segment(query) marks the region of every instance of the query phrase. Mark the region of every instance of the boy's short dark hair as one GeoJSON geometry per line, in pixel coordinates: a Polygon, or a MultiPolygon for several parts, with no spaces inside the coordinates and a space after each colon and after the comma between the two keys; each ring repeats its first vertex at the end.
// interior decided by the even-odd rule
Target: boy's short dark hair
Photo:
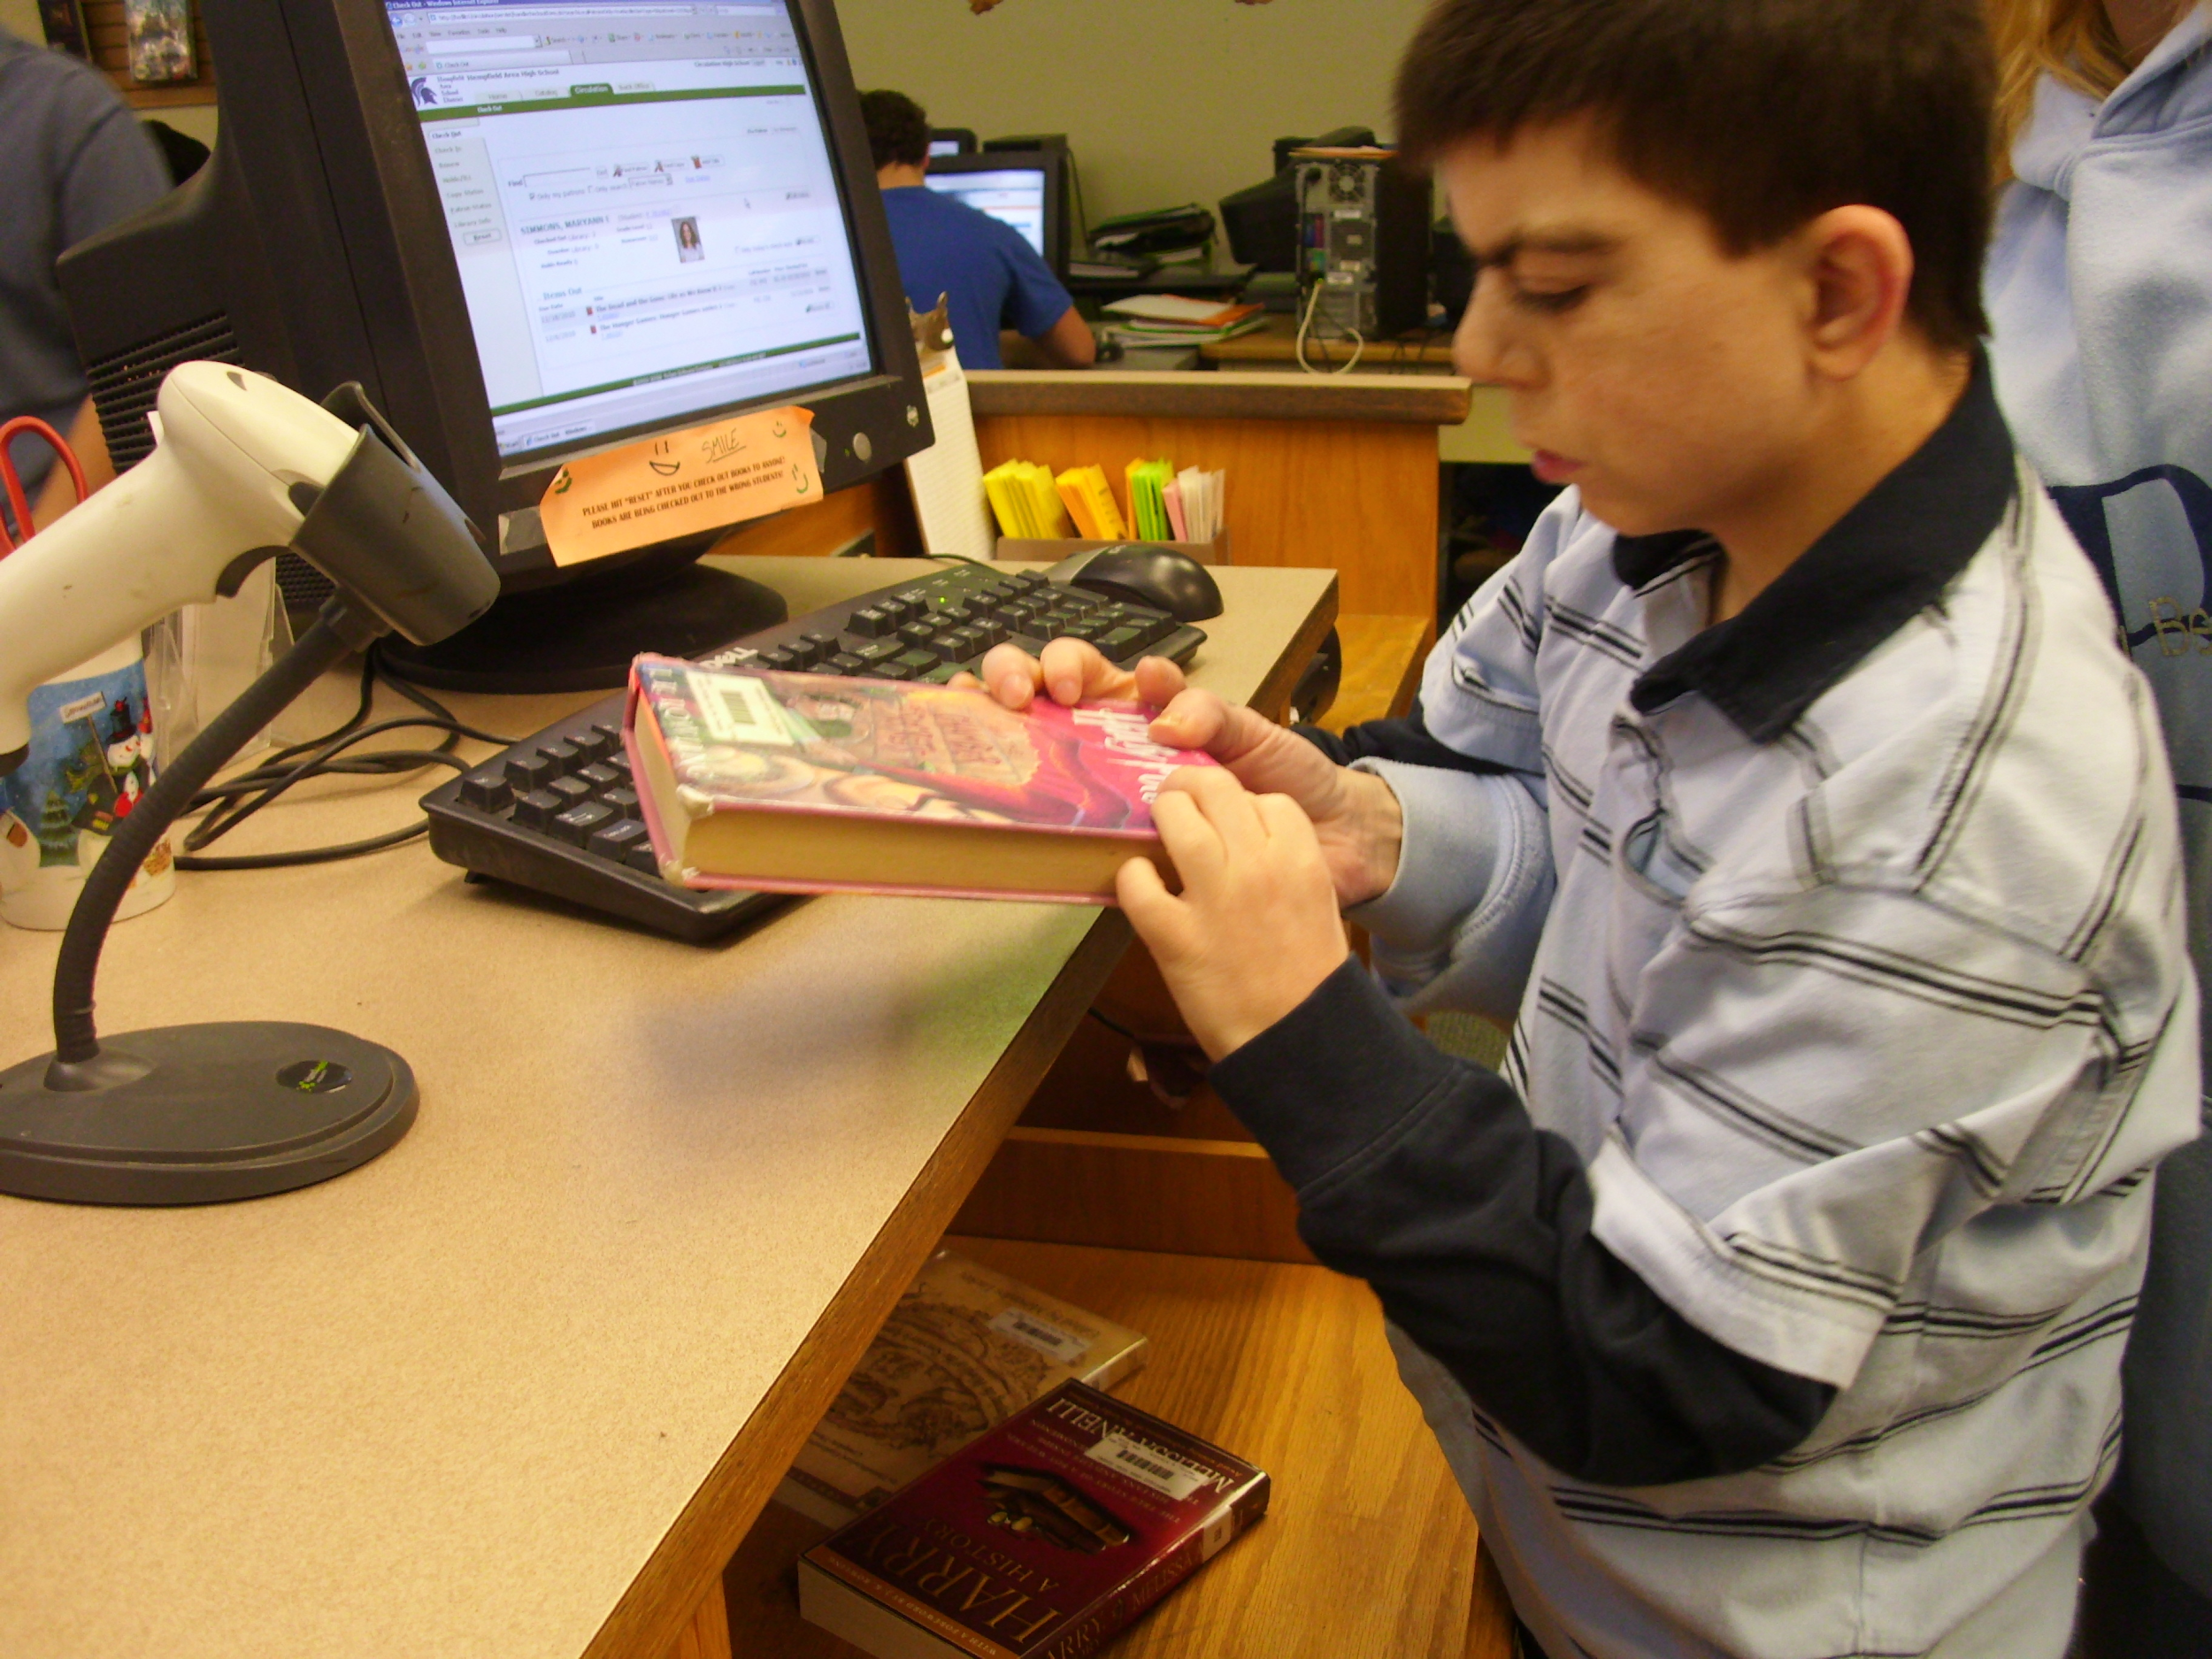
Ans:
{"type": "Polygon", "coordinates": [[[1979,0],[1438,0],[1408,50],[1396,84],[1402,151],[1425,165],[1468,140],[1508,142],[1523,129],[1584,115],[1600,122],[1623,169],[1647,188],[1702,211],[1732,255],[1774,245],[1818,214],[1842,204],[1870,204],[1895,216],[1909,237],[1916,263],[1907,313],[1939,349],[1970,349],[1986,331],[1980,277],[1993,212],[1987,173],[1995,70],[1979,0]]]}
{"type": "Polygon", "coordinates": [[[864,93],[860,101],[875,165],[879,170],[889,165],[922,165],[928,156],[929,127],[926,113],[918,104],[904,94],[890,90],[876,90],[864,93]]]}

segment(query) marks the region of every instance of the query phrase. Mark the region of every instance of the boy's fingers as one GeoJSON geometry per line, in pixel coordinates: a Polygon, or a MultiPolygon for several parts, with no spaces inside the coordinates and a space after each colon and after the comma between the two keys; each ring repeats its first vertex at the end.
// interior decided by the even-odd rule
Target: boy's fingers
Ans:
{"type": "MultiPolygon", "coordinates": [[[[1154,803],[1153,815],[1162,842],[1176,869],[1182,875],[1186,889],[1217,872],[1225,856],[1222,837],[1187,791],[1164,787],[1154,803]]],[[[1171,774],[1171,783],[1181,773],[1171,774]]]]}
{"type": "Polygon", "coordinates": [[[1140,660],[1134,672],[1137,700],[1152,706],[1164,708],[1187,689],[1187,680],[1181,668],[1171,660],[1163,657],[1147,657],[1140,660]]]}
{"type": "Polygon", "coordinates": [[[1182,921],[1183,902],[1169,892],[1156,865],[1148,858],[1129,859],[1116,874],[1117,898],[1133,926],[1148,945],[1166,940],[1182,921]]]}
{"type": "MultiPolygon", "coordinates": [[[[1198,749],[1218,756],[1217,747],[1227,726],[1227,705],[1215,693],[1185,688],[1172,695],[1151,724],[1148,734],[1156,741],[1173,747],[1198,749]]],[[[1146,702],[1158,701],[1148,694],[1146,702]]],[[[1144,664],[1140,664],[1141,681],[1144,664]]]]}
{"type": "Polygon", "coordinates": [[[1214,830],[1228,856],[1250,856],[1263,848],[1268,835],[1253,804],[1254,798],[1232,773],[1218,768],[1179,767],[1163,785],[1160,799],[1164,801],[1171,790],[1193,801],[1214,830]]]}
{"type": "Polygon", "coordinates": [[[1268,794],[1254,796],[1254,808],[1271,841],[1292,849],[1319,855],[1319,840],[1310,818],[1294,799],[1283,794],[1268,794]]]}
{"type": "Polygon", "coordinates": [[[1037,661],[1018,647],[1003,643],[987,652],[981,664],[981,680],[995,699],[1008,708],[1018,710],[1028,706],[1041,679],[1041,669],[1037,661]]]}
{"type": "Polygon", "coordinates": [[[1088,642],[1061,637],[1046,644],[1041,660],[1043,683],[1055,702],[1068,706],[1088,698],[1124,696],[1133,687],[1133,677],[1117,668],[1088,642]]]}

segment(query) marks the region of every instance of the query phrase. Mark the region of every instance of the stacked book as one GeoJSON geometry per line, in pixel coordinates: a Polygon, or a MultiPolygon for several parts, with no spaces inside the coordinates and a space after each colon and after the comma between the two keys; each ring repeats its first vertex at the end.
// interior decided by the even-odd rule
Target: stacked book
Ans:
{"type": "Polygon", "coordinates": [[[1218,302],[1168,295],[1139,295],[1113,302],[1102,308],[1108,319],[1104,334],[1126,348],[1194,347],[1215,343],[1256,330],[1264,325],[1263,307],[1252,304],[1221,305],[1218,302]]]}
{"type": "Polygon", "coordinates": [[[1264,1472],[1198,1438],[1099,1392],[1143,1364],[1145,1338],[950,1253],[940,1252],[901,1302],[778,1494],[780,1501],[840,1530],[808,1552],[797,1567],[802,1616],[882,1659],[1083,1659],[1265,1514],[1270,1482],[1264,1472]]]}

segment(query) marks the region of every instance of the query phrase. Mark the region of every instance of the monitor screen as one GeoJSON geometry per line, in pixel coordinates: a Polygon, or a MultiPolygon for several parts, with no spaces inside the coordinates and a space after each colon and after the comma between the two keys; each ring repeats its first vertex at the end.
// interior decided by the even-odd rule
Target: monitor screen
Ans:
{"type": "Polygon", "coordinates": [[[1053,257],[1047,246],[1046,206],[1048,182],[1046,170],[1037,167],[1010,167],[987,170],[931,173],[923,180],[932,190],[954,196],[1016,229],[1048,263],[1053,257]]]}
{"type": "Polygon", "coordinates": [[[824,111],[785,0],[385,0],[442,199],[503,461],[680,424],[687,417],[863,375],[876,368],[866,319],[867,301],[829,148],[824,111]]]}
{"type": "Polygon", "coordinates": [[[939,138],[931,140],[927,152],[932,158],[938,158],[958,156],[968,152],[961,140],[955,138],[939,138]]]}

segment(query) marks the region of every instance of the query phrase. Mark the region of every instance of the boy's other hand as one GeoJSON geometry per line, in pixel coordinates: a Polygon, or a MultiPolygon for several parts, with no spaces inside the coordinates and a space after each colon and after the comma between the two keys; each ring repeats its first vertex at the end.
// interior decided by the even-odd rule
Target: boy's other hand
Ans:
{"type": "MultiPolygon", "coordinates": [[[[1164,658],[1144,657],[1133,672],[1117,668],[1089,643],[1065,638],[1048,642],[1039,658],[1009,644],[994,648],[981,664],[982,683],[1004,707],[1025,709],[1041,690],[1064,706],[1091,700],[1135,701],[1162,709],[1148,730],[1152,740],[1170,747],[1202,750],[1222,764],[1249,792],[1286,796],[1296,803],[1319,845],[1340,906],[1348,907],[1379,896],[1389,887],[1397,870],[1403,820],[1396,796],[1381,779],[1340,766],[1297,734],[1214,694],[1188,687],[1180,667],[1164,658]]],[[[975,677],[963,674],[951,683],[974,686],[975,677]]]]}
{"type": "Polygon", "coordinates": [[[1294,800],[1281,794],[1254,795],[1225,772],[1187,767],[1171,776],[1155,802],[1155,821],[1183,885],[1180,895],[1169,893],[1156,866],[1146,858],[1131,859],[1118,873],[1118,896],[1137,933],[1148,947],[1194,1036],[1211,1058],[1220,1060],[1291,1013],[1347,958],[1348,946],[1330,870],[1314,827],[1294,800]]]}

